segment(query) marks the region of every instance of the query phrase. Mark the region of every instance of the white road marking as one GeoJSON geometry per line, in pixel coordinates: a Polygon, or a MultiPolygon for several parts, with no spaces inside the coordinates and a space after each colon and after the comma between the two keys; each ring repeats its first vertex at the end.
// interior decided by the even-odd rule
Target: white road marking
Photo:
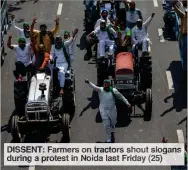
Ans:
{"type": "Polygon", "coordinates": [[[171,73],[170,71],[166,71],[166,73],[168,84],[170,90],[174,89],[174,87],[171,73]]]}
{"type": "Polygon", "coordinates": [[[35,166],[31,166],[30,165],[29,170],[35,170],[35,166]]]}
{"type": "Polygon", "coordinates": [[[158,3],[157,0],[153,0],[154,6],[154,7],[158,7],[158,3]]]}
{"type": "Polygon", "coordinates": [[[165,42],[163,35],[163,30],[162,29],[158,29],[158,31],[160,42],[165,42]]]}
{"type": "Polygon", "coordinates": [[[64,3],[60,3],[58,7],[57,14],[57,15],[61,15],[63,4],[64,3]]]}
{"type": "Polygon", "coordinates": [[[184,143],[185,142],[183,132],[182,130],[177,130],[178,142],[180,143],[184,143]]]}

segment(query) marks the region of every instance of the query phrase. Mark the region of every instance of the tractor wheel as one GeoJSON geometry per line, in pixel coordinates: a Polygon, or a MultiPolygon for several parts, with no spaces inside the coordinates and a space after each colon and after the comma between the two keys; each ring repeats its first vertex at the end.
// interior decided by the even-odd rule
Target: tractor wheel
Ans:
{"type": "Polygon", "coordinates": [[[28,92],[27,86],[27,82],[16,82],[15,80],[14,85],[14,99],[16,112],[22,115],[24,115],[25,107],[26,100],[27,96],[27,90],[28,92]]]}
{"type": "Polygon", "coordinates": [[[68,113],[64,113],[62,116],[62,128],[63,138],[62,139],[63,143],[69,143],[70,141],[70,129],[69,124],[70,126],[70,115],[68,113]]]}
{"type": "Polygon", "coordinates": [[[19,116],[18,115],[14,115],[11,120],[11,134],[14,142],[16,143],[20,143],[21,141],[21,136],[19,130],[18,124],[19,116]]]}
{"type": "Polygon", "coordinates": [[[147,89],[146,91],[146,95],[145,108],[144,117],[144,121],[150,121],[151,120],[152,112],[152,93],[151,89],[147,89]]]}

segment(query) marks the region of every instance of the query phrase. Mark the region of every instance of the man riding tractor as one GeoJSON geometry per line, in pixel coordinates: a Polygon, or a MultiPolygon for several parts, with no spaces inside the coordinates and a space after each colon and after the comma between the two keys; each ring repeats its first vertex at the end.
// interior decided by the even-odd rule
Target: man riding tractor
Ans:
{"type": "Polygon", "coordinates": [[[144,24],[143,21],[140,19],[138,19],[137,24],[137,26],[132,29],[132,37],[131,35],[133,47],[133,51],[136,57],[137,56],[139,55],[135,53],[139,52],[138,51],[138,49],[141,49],[142,51],[142,56],[148,55],[149,38],[148,35],[147,28],[151,22],[155,14],[156,13],[152,13],[151,17],[149,17],[147,21],[144,24]]]}
{"type": "Polygon", "coordinates": [[[50,60],[52,60],[51,64],[52,63],[53,63],[55,57],[57,57],[56,62],[56,66],[58,69],[58,77],[60,84],[60,89],[61,87],[60,94],[62,95],[64,94],[65,76],[65,74],[67,71],[71,66],[70,57],[68,53],[68,48],[73,42],[73,40],[77,32],[75,31],[74,30],[73,35],[68,41],[63,41],[61,36],[57,36],[55,40],[55,44],[52,47],[50,55],[50,60]]]}

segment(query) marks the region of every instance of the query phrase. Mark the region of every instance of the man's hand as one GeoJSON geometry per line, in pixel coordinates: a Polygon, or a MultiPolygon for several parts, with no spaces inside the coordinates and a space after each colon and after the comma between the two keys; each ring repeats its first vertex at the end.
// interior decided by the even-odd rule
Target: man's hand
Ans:
{"type": "Polygon", "coordinates": [[[74,34],[76,35],[78,33],[78,29],[76,28],[73,33],[74,34]]]}
{"type": "Polygon", "coordinates": [[[128,102],[127,104],[127,107],[130,108],[131,108],[131,106],[128,102]]]}
{"type": "Polygon", "coordinates": [[[151,17],[153,18],[155,15],[155,13],[152,13],[151,17]]]}
{"type": "Polygon", "coordinates": [[[15,18],[15,15],[13,15],[11,16],[12,22],[15,18]]]}
{"type": "Polygon", "coordinates": [[[44,71],[45,69],[41,67],[39,69],[40,71],[44,71]]]}
{"type": "Polygon", "coordinates": [[[36,21],[36,17],[35,17],[32,22],[34,23],[32,24],[38,23],[36,21]]]}
{"type": "Polygon", "coordinates": [[[10,38],[12,38],[12,34],[10,32],[9,37],[10,38]]]}
{"type": "Polygon", "coordinates": [[[87,79],[85,79],[85,83],[89,84],[89,80],[87,79]]]}
{"type": "Polygon", "coordinates": [[[57,16],[55,20],[54,20],[58,26],[60,18],[57,16]]]}

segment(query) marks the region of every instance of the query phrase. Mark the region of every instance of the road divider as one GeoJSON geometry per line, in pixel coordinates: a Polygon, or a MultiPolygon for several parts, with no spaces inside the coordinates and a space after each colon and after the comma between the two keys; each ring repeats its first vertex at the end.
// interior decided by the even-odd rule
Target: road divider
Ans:
{"type": "Polygon", "coordinates": [[[60,3],[58,6],[57,14],[58,16],[61,15],[62,11],[63,3],[60,3]]]}
{"type": "Polygon", "coordinates": [[[163,36],[163,30],[162,29],[158,29],[159,38],[160,42],[163,42],[161,43],[165,42],[165,40],[163,36]]]}
{"type": "Polygon", "coordinates": [[[158,1],[157,0],[153,0],[154,6],[154,7],[158,7],[158,1]]]}
{"type": "Polygon", "coordinates": [[[166,73],[168,84],[170,90],[173,90],[174,88],[172,76],[170,71],[166,71],[166,73]]]}

